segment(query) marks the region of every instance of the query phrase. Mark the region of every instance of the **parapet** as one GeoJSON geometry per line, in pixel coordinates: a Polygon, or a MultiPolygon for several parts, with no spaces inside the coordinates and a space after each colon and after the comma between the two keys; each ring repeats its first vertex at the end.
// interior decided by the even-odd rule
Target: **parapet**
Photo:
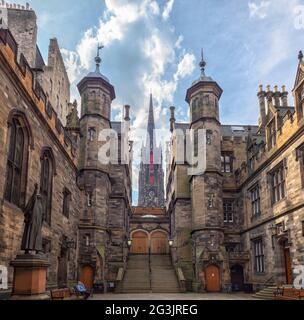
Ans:
{"type": "Polygon", "coordinates": [[[31,8],[29,3],[26,3],[25,7],[24,5],[22,5],[14,3],[8,3],[4,0],[1,0],[0,3],[0,8],[4,8],[20,10],[31,11],[33,11],[33,9],[31,8]]]}
{"type": "Polygon", "coordinates": [[[64,151],[65,151],[73,162],[76,166],[77,160],[77,147],[70,138],[49,101],[39,82],[35,80],[34,74],[23,54],[20,55],[20,62],[18,62],[18,47],[16,42],[11,33],[8,29],[0,29],[0,52],[4,57],[23,86],[28,93],[37,108],[47,123],[54,135],[58,139],[62,146],[64,151]]]}

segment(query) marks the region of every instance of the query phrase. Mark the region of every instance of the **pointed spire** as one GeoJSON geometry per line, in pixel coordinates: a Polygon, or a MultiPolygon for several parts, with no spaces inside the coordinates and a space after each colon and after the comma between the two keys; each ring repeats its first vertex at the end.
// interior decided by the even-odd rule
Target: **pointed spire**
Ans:
{"type": "Polygon", "coordinates": [[[96,72],[99,73],[100,73],[100,67],[102,60],[100,56],[100,51],[105,47],[102,45],[98,44],[97,51],[97,56],[95,58],[96,68],[96,72]]]}
{"type": "Polygon", "coordinates": [[[153,125],[153,129],[155,127],[154,118],[154,114],[153,99],[152,93],[150,93],[150,97],[149,110],[148,122],[148,126],[151,125],[153,125]]]}
{"type": "Polygon", "coordinates": [[[304,55],[303,57],[303,53],[304,52],[300,51],[299,52],[298,58],[300,62],[302,62],[304,55]]]}
{"type": "Polygon", "coordinates": [[[204,59],[204,55],[203,48],[201,50],[201,62],[199,64],[201,71],[201,75],[204,76],[205,76],[205,68],[207,64],[204,59]]]}

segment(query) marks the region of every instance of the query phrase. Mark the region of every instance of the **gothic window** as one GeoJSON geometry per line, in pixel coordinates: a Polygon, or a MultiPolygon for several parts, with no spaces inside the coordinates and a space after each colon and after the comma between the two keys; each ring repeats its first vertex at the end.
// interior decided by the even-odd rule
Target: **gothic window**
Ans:
{"type": "Polygon", "coordinates": [[[260,204],[260,188],[258,184],[257,184],[250,190],[251,204],[252,216],[254,217],[260,214],[261,213],[260,204]]]}
{"type": "Polygon", "coordinates": [[[69,190],[65,188],[63,192],[63,215],[68,218],[69,218],[70,206],[71,198],[71,194],[69,190]]]}
{"type": "Polygon", "coordinates": [[[223,152],[221,158],[221,171],[224,173],[232,173],[233,171],[233,156],[231,152],[223,152]]]}
{"type": "Polygon", "coordinates": [[[276,144],[276,129],[275,120],[272,120],[268,126],[268,130],[267,128],[268,134],[268,149],[271,150],[276,144]]]}
{"type": "Polygon", "coordinates": [[[94,141],[96,136],[96,132],[95,128],[91,127],[90,129],[89,127],[88,133],[89,141],[94,141]]]}
{"type": "Polygon", "coordinates": [[[226,223],[233,223],[234,219],[234,201],[232,200],[226,200],[224,199],[223,203],[224,221],[226,223]]]}
{"type": "Polygon", "coordinates": [[[272,203],[274,204],[281,200],[285,197],[285,178],[284,167],[283,163],[282,163],[270,173],[270,179],[272,198],[272,203]]]}
{"type": "Polygon", "coordinates": [[[42,154],[41,159],[41,174],[40,191],[42,198],[42,202],[43,206],[42,211],[44,221],[46,221],[50,226],[51,222],[52,197],[53,179],[54,173],[55,171],[53,154],[50,148],[45,148],[42,154]]]}
{"type": "Polygon", "coordinates": [[[86,234],[85,237],[85,246],[88,247],[90,246],[90,234],[86,234]]]}
{"type": "Polygon", "coordinates": [[[25,195],[27,172],[28,153],[29,139],[29,132],[27,129],[23,118],[18,116],[14,116],[10,121],[9,136],[9,147],[7,160],[6,183],[4,198],[8,201],[20,207],[22,207],[25,203],[25,195]]]}
{"type": "Polygon", "coordinates": [[[264,253],[263,242],[262,238],[258,238],[253,241],[254,251],[254,268],[256,273],[263,273],[265,270],[265,264],[264,253]]]}

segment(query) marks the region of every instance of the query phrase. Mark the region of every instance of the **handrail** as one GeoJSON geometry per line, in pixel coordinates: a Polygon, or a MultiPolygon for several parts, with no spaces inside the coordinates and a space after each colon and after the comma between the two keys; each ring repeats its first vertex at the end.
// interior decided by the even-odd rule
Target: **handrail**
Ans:
{"type": "Polygon", "coordinates": [[[185,292],[187,291],[186,288],[186,280],[184,276],[184,274],[181,268],[179,267],[177,267],[176,270],[177,277],[181,292],[185,292]]]}

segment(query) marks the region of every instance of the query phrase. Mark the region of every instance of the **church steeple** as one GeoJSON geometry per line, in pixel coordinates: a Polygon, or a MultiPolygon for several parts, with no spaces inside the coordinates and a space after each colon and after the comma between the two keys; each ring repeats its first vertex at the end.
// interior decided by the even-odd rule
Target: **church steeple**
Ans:
{"type": "Polygon", "coordinates": [[[150,97],[149,109],[148,120],[147,131],[148,135],[147,136],[147,140],[146,147],[148,147],[148,143],[150,145],[150,149],[152,152],[153,148],[154,150],[156,145],[155,136],[155,127],[154,114],[153,97],[151,92],[150,97]]]}
{"type": "Polygon", "coordinates": [[[162,152],[161,145],[157,147],[156,143],[153,98],[152,94],[150,94],[149,111],[148,115],[147,132],[147,137],[145,145],[142,146],[141,155],[141,165],[139,175],[139,201],[138,205],[144,207],[164,207],[164,175],[162,165],[162,152]]]}

